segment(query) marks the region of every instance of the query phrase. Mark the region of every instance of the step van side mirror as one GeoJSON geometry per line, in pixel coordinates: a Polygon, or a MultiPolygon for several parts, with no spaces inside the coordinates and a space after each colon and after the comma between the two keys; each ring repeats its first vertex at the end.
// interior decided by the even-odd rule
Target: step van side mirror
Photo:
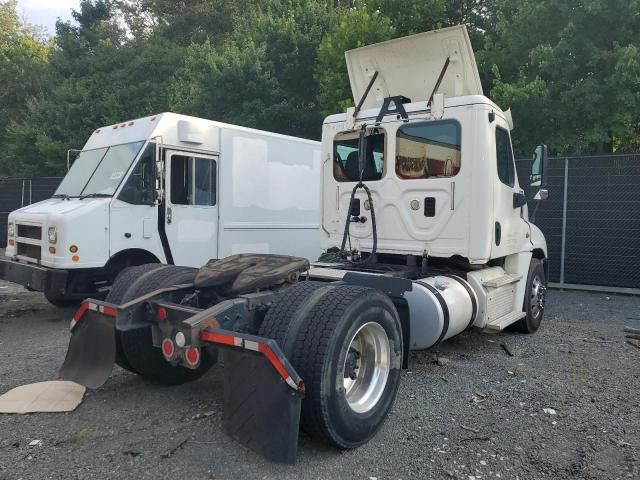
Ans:
{"type": "Polygon", "coordinates": [[[164,191],[165,183],[164,178],[165,172],[164,151],[161,144],[161,141],[156,143],[155,150],[155,199],[157,203],[162,203],[164,200],[164,191]]]}

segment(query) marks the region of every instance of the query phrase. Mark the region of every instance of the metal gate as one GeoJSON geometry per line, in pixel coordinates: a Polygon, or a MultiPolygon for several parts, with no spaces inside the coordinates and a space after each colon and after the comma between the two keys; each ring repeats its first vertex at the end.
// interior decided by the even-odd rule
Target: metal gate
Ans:
{"type": "MultiPolygon", "coordinates": [[[[548,187],[550,198],[539,205],[536,222],[547,238],[550,260],[550,280],[562,287],[586,287],[593,286],[608,287],[613,291],[624,291],[628,289],[640,289],[640,154],[619,154],[621,155],[556,157],[550,160],[549,183],[548,187]]],[[[517,164],[522,186],[527,184],[527,175],[530,169],[530,160],[518,160],[517,164]]]]}

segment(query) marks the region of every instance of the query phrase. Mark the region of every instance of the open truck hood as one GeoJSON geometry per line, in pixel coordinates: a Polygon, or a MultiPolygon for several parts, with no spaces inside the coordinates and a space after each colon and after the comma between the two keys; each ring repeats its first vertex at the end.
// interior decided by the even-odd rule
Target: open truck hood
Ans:
{"type": "Polygon", "coordinates": [[[378,76],[367,98],[363,104],[362,109],[379,107],[386,97],[401,95],[410,98],[412,102],[428,100],[447,58],[451,60],[437,93],[444,93],[446,97],[483,94],[475,58],[465,25],[461,25],[392,40],[348,51],[345,54],[354,102],[358,104],[375,72],[378,71],[378,76]]]}

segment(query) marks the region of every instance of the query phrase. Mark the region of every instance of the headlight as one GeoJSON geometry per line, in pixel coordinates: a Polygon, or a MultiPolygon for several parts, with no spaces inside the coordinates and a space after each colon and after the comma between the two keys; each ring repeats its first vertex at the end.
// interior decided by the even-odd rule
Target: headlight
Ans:
{"type": "Polygon", "coordinates": [[[14,237],[15,235],[15,225],[13,222],[9,222],[8,225],[7,231],[8,235],[8,237],[14,237]]]}
{"type": "Polygon", "coordinates": [[[50,243],[55,244],[57,241],[57,234],[56,227],[49,227],[48,232],[48,238],[50,243]]]}

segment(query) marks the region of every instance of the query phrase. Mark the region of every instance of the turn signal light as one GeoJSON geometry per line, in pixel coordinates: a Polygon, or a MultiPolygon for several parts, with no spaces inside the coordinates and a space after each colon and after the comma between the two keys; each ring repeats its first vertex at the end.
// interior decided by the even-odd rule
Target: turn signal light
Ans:
{"type": "Polygon", "coordinates": [[[71,258],[74,263],[77,263],[80,259],[78,255],[73,255],[72,258],[71,258]]]}
{"type": "Polygon", "coordinates": [[[14,246],[15,242],[14,239],[10,239],[9,238],[8,243],[10,246],[14,246]]]}
{"type": "Polygon", "coordinates": [[[55,254],[56,252],[56,248],[52,246],[50,246],[49,249],[48,248],[50,254],[55,254]]]}

